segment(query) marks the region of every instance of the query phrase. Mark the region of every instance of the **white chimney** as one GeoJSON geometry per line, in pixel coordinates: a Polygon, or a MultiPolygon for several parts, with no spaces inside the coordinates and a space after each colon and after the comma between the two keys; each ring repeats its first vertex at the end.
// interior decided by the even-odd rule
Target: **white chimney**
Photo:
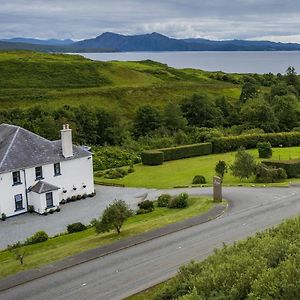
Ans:
{"type": "Polygon", "coordinates": [[[72,129],[69,128],[69,124],[65,124],[67,125],[63,125],[63,129],[61,131],[62,152],[64,157],[67,158],[71,157],[73,156],[73,152],[72,135],[72,129]]]}

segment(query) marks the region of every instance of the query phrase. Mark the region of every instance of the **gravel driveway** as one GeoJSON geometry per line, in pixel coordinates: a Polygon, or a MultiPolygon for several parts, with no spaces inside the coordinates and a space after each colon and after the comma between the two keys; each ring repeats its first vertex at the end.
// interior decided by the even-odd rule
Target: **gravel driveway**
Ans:
{"type": "Polygon", "coordinates": [[[136,208],[138,202],[150,192],[155,190],[151,190],[140,188],[124,188],[100,186],[95,187],[97,193],[95,197],[65,204],[61,206],[61,210],[58,214],[57,212],[51,215],[43,216],[36,214],[31,214],[27,213],[16,217],[9,218],[4,222],[0,221],[0,249],[18,241],[22,241],[33,234],[37,231],[42,230],[46,231],[51,236],[66,231],[66,226],[71,223],[80,222],[87,224],[94,218],[98,218],[101,214],[107,205],[111,203],[115,199],[121,199],[126,201],[132,208],[136,208]]]}

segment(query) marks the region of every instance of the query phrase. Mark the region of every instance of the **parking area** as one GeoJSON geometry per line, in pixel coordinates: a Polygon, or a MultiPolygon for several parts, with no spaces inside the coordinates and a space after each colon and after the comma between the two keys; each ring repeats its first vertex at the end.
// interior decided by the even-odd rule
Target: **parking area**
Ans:
{"type": "Polygon", "coordinates": [[[137,203],[152,190],[137,188],[124,188],[100,186],[95,187],[97,193],[95,197],[65,204],[61,206],[61,211],[43,216],[36,214],[31,214],[27,213],[16,217],[8,218],[5,222],[0,221],[0,249],[5,248],[8,244],[12,244],[18,241],[23,241],[37,231],[42,230],[46,232],[51,236],[66,231],[66,225],[76,222],[80,222],[87,224],[94,218],[99,218],[106,206],[113,202],[114,199],[120,199],[126,201],[133,209],[137,207],[137,203]]]}

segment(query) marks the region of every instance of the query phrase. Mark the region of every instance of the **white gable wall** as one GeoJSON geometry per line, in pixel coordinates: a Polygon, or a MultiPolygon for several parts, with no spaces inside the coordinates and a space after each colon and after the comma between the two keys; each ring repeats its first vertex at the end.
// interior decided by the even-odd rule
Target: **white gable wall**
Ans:
{"type": "MultiPolygon", "coordinates": [[[[93,173],[92,156],[73,159],[60,162],[61,175],[57,176],[54,175],[54,163],[42,166],[43,172],[43,181],[61,188],[52,195],[55,195],[54,204],[64,199],[74,196],[93,193],[94,191],[93,173]],[[82,187],[86,184],[86,188],[82,187]],[[62,193],[65,189],[66,193],[62,193]]],[[[13,186],[12,176],[12,172],[0,174],[0,214],[4,213],[8,216],[16,215],[27,211],[26,195],[25,188],[24,171],[20,170],[22,184],[13,186]],[[24,210],[15,211],[15,201],[14,196],[17,194],[22,194],[24,210]]],[[[35,175],[35,168],[25,169],[27,188],[36,184],[37,183],[35,175]]],[[[29,205],[34,205],[35,211],[44,210],[45,207],[40,207],[37,203],[36,195],[41,196],[33,192],[28,192],[28,199],[29,205]]],[[[41,194],[42,197],[45,197],[45,194],[41,194]]]]}

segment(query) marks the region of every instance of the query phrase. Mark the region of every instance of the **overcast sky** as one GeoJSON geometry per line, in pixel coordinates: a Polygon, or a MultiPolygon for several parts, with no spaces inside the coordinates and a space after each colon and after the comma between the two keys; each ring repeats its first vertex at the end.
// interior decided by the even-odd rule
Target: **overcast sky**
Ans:
{"type": "Polygon", "coordinates": [[[287,42],[300,42],[300,0],[294,0],[0,0],[0,38],[20,37],[49,38],[71,38],[76,40],[94,37],[108,31],[124,34],[135,34],[150,33],[155,31],[176,38],[199,37],[213,39],[264,39],[287,42]]]}

